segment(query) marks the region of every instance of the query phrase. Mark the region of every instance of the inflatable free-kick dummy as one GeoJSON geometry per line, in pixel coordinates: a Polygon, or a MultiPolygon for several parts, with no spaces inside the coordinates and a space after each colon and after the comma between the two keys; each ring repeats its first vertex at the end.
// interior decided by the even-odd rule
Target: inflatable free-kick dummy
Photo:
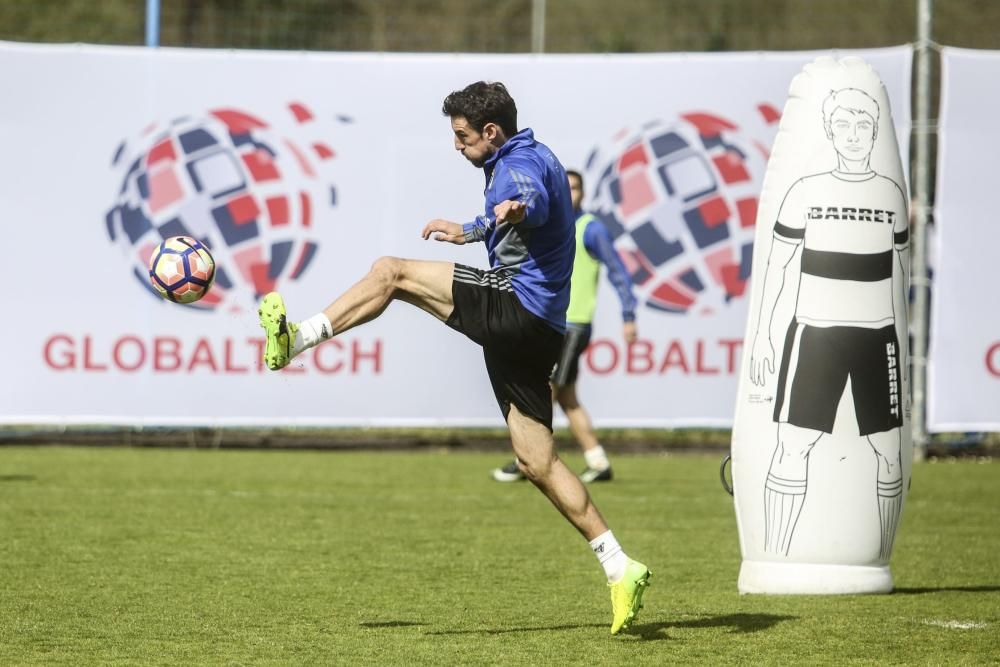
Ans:
{"type": "Polygon", "coordinates": [[[912,455],[907,378],[908,208],[903,170],[886,91],[876,72],[860,58],[819,58],[794,77],[765,176],[757,218],[751,295],[731,447],[733,489],[742,556],[738,585],[740,593],[822,594],[891,592],[893,585],[889,562],[909,482],[912,455]]]}

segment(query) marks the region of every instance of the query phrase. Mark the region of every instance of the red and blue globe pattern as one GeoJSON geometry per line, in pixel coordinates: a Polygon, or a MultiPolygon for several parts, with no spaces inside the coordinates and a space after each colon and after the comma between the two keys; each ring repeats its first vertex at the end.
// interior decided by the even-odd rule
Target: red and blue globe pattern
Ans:
{"type": "MultiPolygon", "coordinates": [[[[657,120],[636,128],[624,128],[605,147],[592,150],[585,167],[590,195],[586,205],[608,228],[636,286],[637,295],[647,308],[662,312],[712,314],[744,295],[751,269],[758,202],[768,155],[767,143],[747,136],[736,123],[716,113],[694,112],[681,114],[672,121],[657,120]]],[[[780,116],[772,106],[760,105],[757,111],[764,127],[775,124],[780,116]]]]}
{"type": "Polygon", "coordinates": [[[324,137],[313,139],[309,130],[316,118],[304,104],[289,103],[281,131],[257,115],[235,108],[215,108],[195,117],[179,117],[165,124],[152,123],[133,142],[122,141],[111,162],[121,175],[121,186],[105,218],[107,236],[125,250],[134,278],[154,295],[145,270],[152,250],[165,238],[189,235],[206,244],[216,259],[216,283],[203,298],[187,307],[208,310],[249,308],[264,294],[302,277],[319,250],[315,227],[337,203],[337,189],[322,176],[322,164],[336,156],[324,137]]]}

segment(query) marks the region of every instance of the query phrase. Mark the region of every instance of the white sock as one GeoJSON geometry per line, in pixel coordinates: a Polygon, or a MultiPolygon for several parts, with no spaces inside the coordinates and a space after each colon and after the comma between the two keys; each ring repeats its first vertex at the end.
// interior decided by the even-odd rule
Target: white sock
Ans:
{"type": "Polygon", "coordinates": [[[601,564],[610,583],[617,583],[624,575],[628,559],[612,532],[608,530],[590,542],[591,547],[601,564]]]}
{"type": "Polygon", "coordinates": [[[595,447],[584,451],[584,456],[588,467],[595,470],[602,471],[610,467],[610,462],[603,447],[599,444],[595,447]]]}
{"type": "Polygon", "coordinates": [[[333,336],[333,329],[328,319],[325,314],[321,312],[308,319],[298,323],[298,327],[293,344],[292,356],[294,356],[305,350],[313,347],[333,336]]]}

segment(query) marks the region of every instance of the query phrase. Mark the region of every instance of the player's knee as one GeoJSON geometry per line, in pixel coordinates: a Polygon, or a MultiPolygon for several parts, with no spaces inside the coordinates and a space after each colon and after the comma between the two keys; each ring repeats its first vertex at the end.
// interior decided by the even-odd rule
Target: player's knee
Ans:
{"type": "Polygon", "coordinates": [[[402,274],[403,262],[399,258],[388,256],[382,256],[375,260],[371,267],[370,274],[376,276],[382,281],[392,285],[398,284],[402,274]]]}
{"type": "Polygon", "coordinates": [[[537,457],[537,458],[526,460],[518,459],[518,466],[527,479],[531,481],[536,481],[547,478],[551,472],[554,461],[554,457],[537,457]]]}

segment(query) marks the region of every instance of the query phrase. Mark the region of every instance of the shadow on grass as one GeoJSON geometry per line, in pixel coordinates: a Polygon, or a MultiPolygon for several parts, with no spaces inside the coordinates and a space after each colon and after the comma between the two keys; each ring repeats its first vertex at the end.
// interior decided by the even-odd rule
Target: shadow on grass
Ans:
{"type": "Polygon", "coordinates": [[[607,624],[567,624],[563,625],[543,626],[487,629],[461,630],[453,630],[433,631],[424,633],[428,635],[452,635],[475,634],[498,635],[502,634],[528,632],[541,632],[582,629],[585,628],[608,628],[607,624]]]}
{"type": "Polygon", "coordinates": [[[953,586],[931,587],[897,588],[893,590],[892,594],[897,595],[914,595],[945,592],[967,592],[971,593],[996,592],[1000,592],[1000,586],[996,585],[981,585],[979,586],[953,586]]]}
{"type": "MultiPolygon", "coordinates": [[[[644,640],[659,640],[670,639],[666,631],[672,628],[731,628],[731,632],[748,633],[766,630],[783,621],[794,620],[798,617],[764,614],[735,614],[726,616],[706,617],[689,620],[660,622],[634,625],[622,634],[637,636],[644,640]]],[[[560,631],[593,628],[607,630],[608,624],[571,624],[547,626],[523,627],[489,629],[432,631],[424,634],[431,635],[453,635],[474,634],[497,635],[511,633],[560,631]]]]}
{"type": "Polygon", "coordinates": [[[425,624],[418,622],[397,620],[397,621],[365,622],[358,623],[360,627],[369,628],[393,628],[402,627],[419,626],[425,624]]]}
{"type": "Polygon", "coordinates": [[[670,621],[635,625],[626,632],[633,635],[637,635],[645,640],[659,640],[670,639],[666,631],[672,628],[684,629],[717,628],[730,628],[733,633],[751,633],[769,629],[782,621],[794,620],[798,617],[791,616],[764,614],[730,614],[732,615],[713,616],[681,621],[670,621]]]}
{"type": "Polygon", "coordinates": [[[34,481],[37,479],[34,475],[12,474],[10,475],[0,475],[0,483],[5,482],[11,482],[34,481]]]}

